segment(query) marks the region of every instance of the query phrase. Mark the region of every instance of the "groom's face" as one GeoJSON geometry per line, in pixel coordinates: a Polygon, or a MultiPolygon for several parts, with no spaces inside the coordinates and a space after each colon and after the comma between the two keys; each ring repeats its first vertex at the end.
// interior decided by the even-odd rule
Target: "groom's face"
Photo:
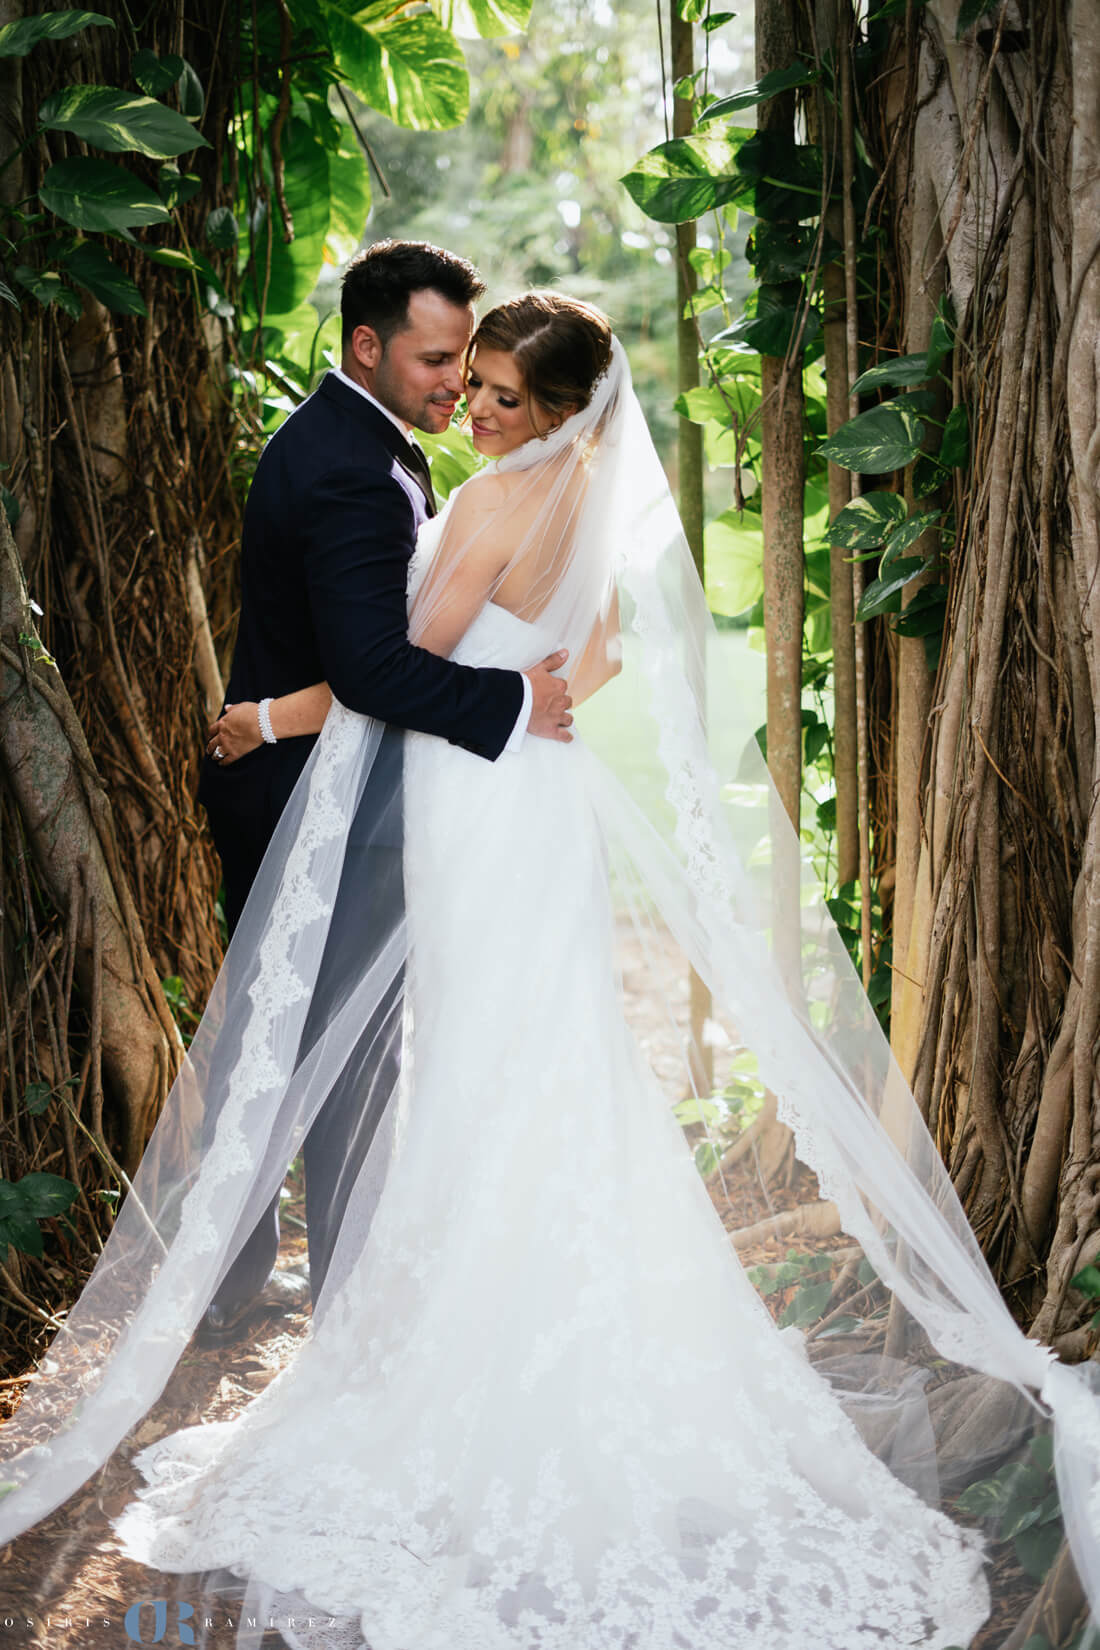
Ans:
{"type": "Polygon", "coordinates": [[[464,391],[462,365],[474,322],[473,307],[458,306],[430,288],[410,294],[407,326],[393,334],[383,348],[370,327],[357,328],[354,341],[355,353],[368,388],[381,403],[407,423],[433,434],[446,428],[464,391]]]}

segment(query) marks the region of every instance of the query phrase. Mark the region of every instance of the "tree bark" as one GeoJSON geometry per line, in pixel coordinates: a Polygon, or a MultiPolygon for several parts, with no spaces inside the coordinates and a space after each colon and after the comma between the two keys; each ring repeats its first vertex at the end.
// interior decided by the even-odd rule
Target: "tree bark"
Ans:
{"type": "Polygon", "coordinates": [[[124,1169],[134,1171],[176,1069],[182,1047],[142,933],[122,865],[111,806],[62,681],[37,636],[15,544],[5,518],[0,512],[0,750],[4,779],[20,812],[41,881],[75,933],[77,981],[100,1016],[102,1063],[118,1118],[114,1131],[124,1169]]]}

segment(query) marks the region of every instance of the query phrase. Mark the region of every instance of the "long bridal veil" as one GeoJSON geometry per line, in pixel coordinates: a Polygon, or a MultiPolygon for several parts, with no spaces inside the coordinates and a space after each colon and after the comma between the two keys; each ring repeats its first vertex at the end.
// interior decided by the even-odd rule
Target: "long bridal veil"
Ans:
{"type": "MultiPolygon", "coordinates": [[[[916,1492],[985,1532],[993,1612],[977,1644],[1007,1647],[1065,1538],[1087,1596],[1100,1616],[1100,1407],[1090,1369],[1069,1368],[1019,1330],[999,1293],[941,1159],[851,964],[808,850],[787,821],[752,733],[761,718],[737,637],[716,633],[619,344],[589,406],[550,435],[508,455],[452,497],[430,552],[418,558],[409,630],[414,642],[447,611],[487,536],[507,535],[512,557],[488,594],[567,645],[579,690],[622,668],[579,715],[588,794],[603,837],[619,942],[622,1009],[675,1107],[730,1236],[816,1370],[833,1386],[871,1448],[916,1492]],[[752,1114],[771,1103],[792,1134],[796,1156],[779,1179],[756,1176],[752,1114]],[[688,1013],[686,982],[692,971],[709,997],[706,1018],[688,1013]]],[[[46,1350],[1,1438],[0,1541],[13,1541],[68,1504],[43,1567],[41,1547],[16,1540],[3,1571],[27,1611],[70,1610],[85,1553],[73,1531],[104,1534],[97,1497],[76,1497],[89,1478],[118,1490],[130,1457],[218,1284],[326,1102],[368,1095],[373,1141],[351,1183],[332,1265],[313,1312],[350,1309],[339,1288],[360,1252],[417,1099],[413,1070],[379,1095],[380,1054],[405,1035],[399,988],[416,970],[401,919],[382,926],[374,913],[394,906],[357,874],[393,803],[376,760],[382,729],[335,703],[274,838],[184,1064],[91,1278],[46,1350]],[[361,945],[337,944],[334,912],[361,911],[361,945]]]]}

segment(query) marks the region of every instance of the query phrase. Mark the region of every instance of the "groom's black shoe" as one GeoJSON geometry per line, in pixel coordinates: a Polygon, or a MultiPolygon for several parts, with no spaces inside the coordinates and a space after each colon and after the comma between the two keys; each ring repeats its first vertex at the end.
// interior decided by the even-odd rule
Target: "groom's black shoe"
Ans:
{"type": "Polygon", "coordinates": [[[302,1311],[311,1299],[308,1279],[299,1274],[286,1271],[275,1271],[270,1277],[259,1294],[229,1306],[213,1303],[207,1308],[195,1332],[195,1339],[200,1346],[222,1345],[234,1340],[254,1314],[266,1307],[277,1306],[289,1311],[302,1311]]]}

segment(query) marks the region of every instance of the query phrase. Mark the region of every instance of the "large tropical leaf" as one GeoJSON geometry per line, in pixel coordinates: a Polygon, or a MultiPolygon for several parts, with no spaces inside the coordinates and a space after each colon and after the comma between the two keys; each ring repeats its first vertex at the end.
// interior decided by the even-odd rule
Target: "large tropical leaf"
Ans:
{"type": "Polygon", "coordinates": [[[41,40],[66,38],[90,26],[105,26],[115,28],[115,23],[111,18],[96,12],[72,9],[45,13],[41,15],[23,18],[0,27],[0,57],[25,57],[41,40]]]}
{"type": "Polygon", "coordinates": [[[110,260],[100,246],[91,241],[83,241],[63,259],[64,267],[72,279],[89,291],[110,310],[116,313],[146,315],[147,309],[137,285],[127,274],[110,260]]]}
{"type": "Polygon", "coordinates": [[[268,234],[271,238],[270,274],[264,311],[274,325],[278,325],[277,317],[292,314],[313,290],[324,259],[324,245],[331,219],[330,153],[308,122],[292,115],[284,131],[282,143],[287,203],[293,218],[294,240],[284,240],[281,218],[272,199],[271,216],[257,227],[254,237],[254,260],[245,277],[243,292],[248,313],[255,319],[262,297],[268,234]]]}
{"type": "Polygon", "coordinates": [[[730,509],[705,526],[704,534],[707,598],[712,611],[733,616],[751,607],[763,593],[763,540],[761,519],[730,509]]]}
{"type": "Polygon", "coordinates": [[[131,73],[142,90],[151,97],[160,97],[178,82],[184,71],[184,59],[172,53],[159,59],[155,51],[145,48],[135,53],[131,61],[131,73]]]}
{"type": "Polygon", "coordinates": [[[332,0],[322,0],[322,10],[334,54],[342,75],[363,99],[400,125],[416,130],[443,130],[463,124],[469,109],[469,81],[462,50],[454,36],[431,16],[385,18],[373,14],[384,8],[368,7],[353,15],[332,0]]]}
{"type": "Polygon", "coordinates": [[[532,7],[532,0],[431,0],[432,10],[443,27],[461,38],[495,38],[523,31],[527,28],[532,7]]]}
{"type": "Polygon", "coordinates": [[[869,491],[842,508],[828,528],[828,539],[831,544],[853,550],[866,550],[882,545],[894,530],[906,519],[906,507],[904,499],[898,494],[885,491],[869,491]]]}
{"type": "Polygon", "coordinates": [[[700,117],[700,122],[704,122],[743,110],[794,88],[809,84],[817,79],[817,71],[811,66],[796,62],[773,71],[752,85],[729,95],[708,106],[700,117]]]}
{"type": "Polygon", "coordinates": [[[155,158],[169,158],[209,145],[190,122],[180,114],[152,98],[110,87],[91,85],[72,85],[52,94],[40,107],[39,118],[47,129],[69,132],[99,149],[114,152],[136,152],[155,158]]]}
{"type": "Polygon", "coordinates": [[[631,171],[620,180],[646,215],[659,222],[681,222],[694,219],[723,204],[750,196],[751,182],[744,177],[738,166],[738,153],[751,134],[740,132],[702,134],[661,143],[642,157],[631,171]]]}
{"type": "Polygon", "coordinates": [[[859,473],[880,474],[905,467],[918,456],[924,436],[924,426],[918,417],[902,404],[887,402],[871,409],[843,425],[818,450],[821,455],[842,467],[859,473]]]}
{"type": "Polygon", "coordinates": [[[122,167],[105,161],[84,157],[76,157],[56,164],[48,170],[38,193],[42,204],[66,221],[85,231],[117,231],[137,226],[169,221],[169,212],[157,194],[122,167]]]}

